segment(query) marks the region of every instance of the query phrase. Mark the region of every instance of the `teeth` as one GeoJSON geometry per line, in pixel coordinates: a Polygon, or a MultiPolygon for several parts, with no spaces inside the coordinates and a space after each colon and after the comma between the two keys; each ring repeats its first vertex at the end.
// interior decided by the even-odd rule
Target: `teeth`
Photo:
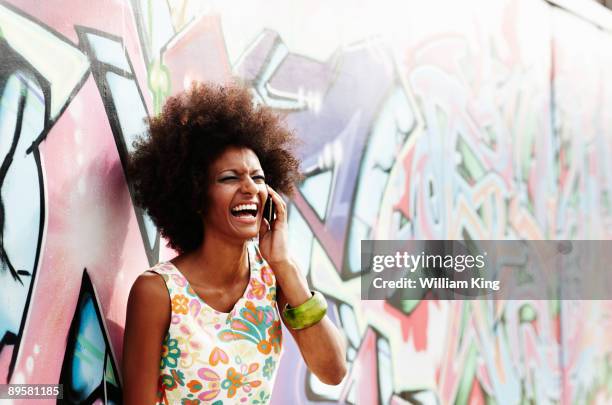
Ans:
{"type": "Polygon", "coordinates": [[[257,205],[255,204],[240,204],[232,209],[232,211],[251,210],[257,210],[257,205]]]}

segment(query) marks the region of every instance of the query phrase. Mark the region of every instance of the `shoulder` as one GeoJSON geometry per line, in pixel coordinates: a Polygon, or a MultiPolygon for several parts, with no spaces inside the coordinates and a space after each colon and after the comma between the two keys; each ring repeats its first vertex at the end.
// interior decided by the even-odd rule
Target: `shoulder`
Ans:
{"type": "Polygon", "coordinates": [[[139,312],[141,309],[151,313],[163,314],[167,312],[168,317],[170,313],[170,297],[164,280],[161,275],[150,271],[146,271],[139,275],[134,282],[131,288],[128,301],[128,306],[139,312]]]}
{"type": "Polygon", "coordinates": [[[166,287],[165,282],[162,275],[148,270],[138,276],[132,285],[131,292],[138,295],[154,295],[158,297],[163,296],[167,296],[167,291],[166,287]]]}

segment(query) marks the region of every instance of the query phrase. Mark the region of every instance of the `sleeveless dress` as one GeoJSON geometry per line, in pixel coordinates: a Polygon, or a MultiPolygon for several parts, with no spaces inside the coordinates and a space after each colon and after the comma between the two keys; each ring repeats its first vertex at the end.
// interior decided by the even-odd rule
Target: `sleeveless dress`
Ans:
{"type": "Polygon", "coordinates": [[[237,302],[230,313],[223,313],[212,308],[197,295],[181,272],[169,261],[160,263],[149,270],[160,275],[165,281],[171,300],[171,323],[163,342],[156,404],[211,404],[216,405],[239,404],[265,404],[269,402],[281,353],[282,331],[276,297],[276,282],[273,272],[260,253],[255,242],[249,242],[247,246],[250,271],[250,281],[243,295],[237,302]]]}

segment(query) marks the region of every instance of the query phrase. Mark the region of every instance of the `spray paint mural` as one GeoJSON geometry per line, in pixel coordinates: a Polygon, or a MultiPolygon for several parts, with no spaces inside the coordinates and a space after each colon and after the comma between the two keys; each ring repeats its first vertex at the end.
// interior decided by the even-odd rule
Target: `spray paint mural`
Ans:
{"type": "Polygon", "coordinates": [[[166,97],[187,87],[194,80],[222,82],[238,75],[251,86],[255,100],[275,108],[304,141],[301,155],[306,178],[290,207],[291,248],[313,287],[327,294],[331,318],[347,336],[349,373],[340,386],[325,386],[307,371],[294,344],[288,339],[272,403],[434,404],[525,403],[609,403],[612,399],[612,305],[596,301],[407,301],[392,295],[385,301],[361,301],[359,283],[359,241],[367,238],[388,239],[612,239],[612,81],[604,67],[612,65],[611,34],[546,2],[480,1],[460,5],[441,0],[418,4],[344,4],[263,2],[214,4],[185,0],[49,4],[33,0],[0,1],[0,381],[62,383],[69,403],[120,403],[121,392],[120,359],[127,298],[132,281],[150,265],[172,257],[146,213],[133,206],[124,164],[134,138],[144,130],[143,118],[159,111],[166,97]]]}

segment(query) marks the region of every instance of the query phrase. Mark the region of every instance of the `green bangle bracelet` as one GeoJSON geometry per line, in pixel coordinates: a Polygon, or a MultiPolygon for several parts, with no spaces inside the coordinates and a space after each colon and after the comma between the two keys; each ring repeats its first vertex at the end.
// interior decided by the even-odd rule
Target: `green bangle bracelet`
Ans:
{"type": "Polygon", "coordinates": [[[312,297],[297,307],[293,308],[286,304],[283,315],[288,326],[292,329],[297,330],[304,329],[317,323],[326,315],[327,309],[327,302],[321,293],[315,291],[311,291],[312,297]]]}

